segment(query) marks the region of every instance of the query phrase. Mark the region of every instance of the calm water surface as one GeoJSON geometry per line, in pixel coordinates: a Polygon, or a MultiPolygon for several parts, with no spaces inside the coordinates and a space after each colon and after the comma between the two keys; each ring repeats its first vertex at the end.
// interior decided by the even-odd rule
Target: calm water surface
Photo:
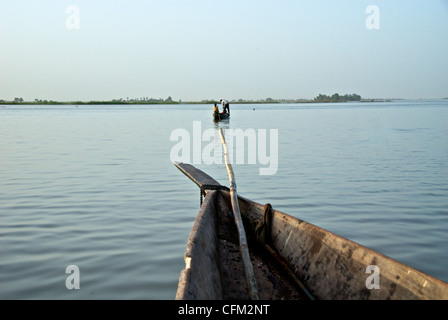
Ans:
{"type": "MultiPolygon", "coordinates": [[[[184,267],[183,256],[187,238],[199,208],[199,190],[171,164],[170,153],[176,142],[169,139],[173,130],[181,128],[193,134],[194,121],[200,121],[202,131],[209,129],[217,130],[211,119],[212,106],[0,106],[0,299],[174,299],[180,270],[184,267]],[[70,265],[78,265],[81,275],[79,290],[67,290],[65,268],[70,265]]],[[[448,282],[448,100],[438,101],[405,101],[386,103],[267,105],[231,105],[232,119],[219,125],[226,129],[278,129],[278,170],[275,175],[259,176],[260,164],[233,164],[239,194],[262,203],[270,202],[274,207],[362,244],[448,282]]],[[[229,185],[225,165],[200,163],[196,166],[206,171],[223,184],[229,185]]]]}

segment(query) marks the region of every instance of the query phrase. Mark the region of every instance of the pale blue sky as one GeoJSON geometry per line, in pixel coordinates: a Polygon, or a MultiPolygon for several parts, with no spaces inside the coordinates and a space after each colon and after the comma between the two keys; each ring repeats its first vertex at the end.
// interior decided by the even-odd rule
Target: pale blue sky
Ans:
{"type": "Polygon", "coordinates": [[[227,98],[232,99],[301,98],[311,99],[320,93],[357,93],[366,98],[448,98],[448,0],[255,0],[70,0],[0,0],[0,99],[11,100],[18,96],[25,99],[80,100],[151,97],[180,99],[184,101],[227,98]],[[380,29],[367,29],[365,23],[369,15],[366,11],[367,5],[376,5],[379,9],[380,29]],[[70,4],[79,7],[79,29],[71,30],[66,27],[67,14],[66,9],[70,4]]]}

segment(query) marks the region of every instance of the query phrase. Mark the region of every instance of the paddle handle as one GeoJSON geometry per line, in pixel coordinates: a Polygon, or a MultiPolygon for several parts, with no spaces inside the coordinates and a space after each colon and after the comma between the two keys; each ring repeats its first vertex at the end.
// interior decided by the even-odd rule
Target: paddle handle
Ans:
{"type": "Polygon", "coordinates": [[[240,212],[238,200],[237,189],[234,175],[232,167],[230,163],[228,153],[227,146],[221,127],[219,130],[224,150],[224,157],[229,178],[230,184],[230,193],[232,208],[239,236],[240,250],[242,257],[249,294],[252,300],[259,300],[258,292],[257,288],[255,275],[253,269],[248,248],[246,235],[240,212]]]}

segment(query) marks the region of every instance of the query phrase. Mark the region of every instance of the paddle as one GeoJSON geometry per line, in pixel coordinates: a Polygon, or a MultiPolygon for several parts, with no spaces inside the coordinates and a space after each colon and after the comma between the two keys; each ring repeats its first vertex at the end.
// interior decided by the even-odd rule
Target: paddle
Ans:
{"type": "Polygon", "coordinates": [[[240,246],[239,246],[243,261],[246,278],[249,294],[252,300],[259,300],[255,277],[250,257],[248,248],[246,235],[240,212],[238,201],[237,189],[233,171],[232,167],[231,167],[228,155],[226,142],[221,127],[219,129],[224,150],[224,157],[229,177],[230,185],[230,191],[231,201],[235,222],[238,230],[239,240],[240,246]]]}

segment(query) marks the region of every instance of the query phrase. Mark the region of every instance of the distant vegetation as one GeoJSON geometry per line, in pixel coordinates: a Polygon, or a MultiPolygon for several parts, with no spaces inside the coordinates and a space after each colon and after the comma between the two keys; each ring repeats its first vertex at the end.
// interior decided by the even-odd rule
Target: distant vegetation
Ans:
{"type": "Polygon", "coordinates": [[[132,104],[178,104],[182,101],[175,101],[170,97],[163,99],[159,99],[144,97],[142,98],[132,98],[134,99],[126,98],[122,98],[110,100],[103,101],[99,100],[85,101],[65,101],[65,102],[50,100],[36,99],[33,101],[26,101],[22,98],[16,98],[12,101],[0,100],[0,103],[5,104],[13,104],[30,105],[28,104],[37,105],[104,105],[111,104],[109,105],[117,104],[115,105],[132,104]]]}
{"type": "MultiPolygon", "coordinates": [[[[135,104],[210,104],[219,103],[220,100],[210,99],[199,101],[180,101],[182,100],[174,101],[170,95],[167,99],[158,98],[160,99],[146,97],[138,98],[121,98],[104,101],[99,100],[87,101],[71,101],[65,102],[43,99],[34,99],[34,101],[26,101],[22,98],[16,98],[12,101],[0,100],[1,104],[34,105],[112,105],[135,104]]],[[[257,100],[251,100],[239,99],[229,100],[233,104],[241,104],[282,103],[331,103],[357,101],[361,101],[361,96],[357,94],[350,94],[340,95],[336,93],[331,96],[320,94],[312,100],[306,99],[279,99],[269,98],[257,100]]]]}
{"type": "Polygon", "coordinates": [[[357,101],[361,101],[361,96],[357,94],[353,94],[347,95],[349,94],[342,95],[338,95],[340,94],[336,93],[331,96],[320,94],[316,97],[315,96],[314,101],[319,102],[342,102],[357,101]]]}

